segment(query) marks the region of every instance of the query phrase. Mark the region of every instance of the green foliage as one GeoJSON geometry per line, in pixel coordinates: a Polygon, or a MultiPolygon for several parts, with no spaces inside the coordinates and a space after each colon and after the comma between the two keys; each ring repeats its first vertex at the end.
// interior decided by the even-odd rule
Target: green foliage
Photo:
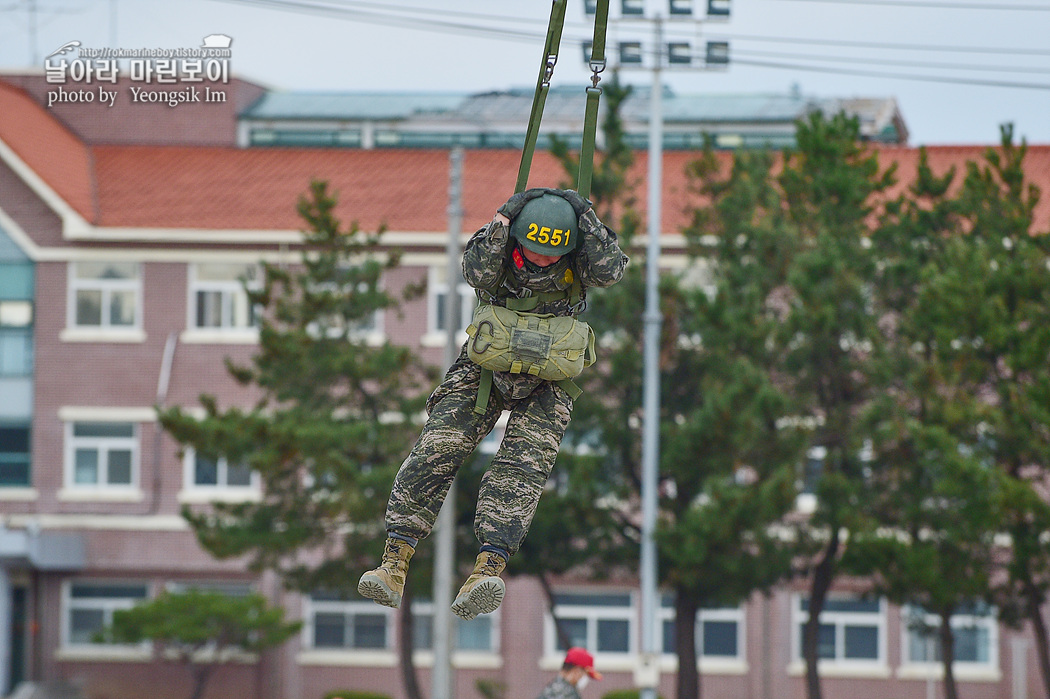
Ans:
{"type": "MultiPolygon", "coordinates": [[[[640,691],[636,689],[624,689],[620,690],[613,690],[602,695],[602,699],[639,699],[640,695],[640,691]]],[[[659,695],[657,699],[664,699],[663,695],[659,695]]]]}
{"type": "MultiPolygon", "coordinates": [[[[763,263],[786,256],[793,246],[788,226],[768,226],[761,212],[780,207],[769,173],[769,156],[742,159],[728,182],[718,178],[711,153],[692,170],[702,194],[714,201],[711,209],[698,209],[688,234],[698,252],[701,239],[717,238],[715,271],[701,286],[694,279],[705,272],[702,260],[683,275],[663,274],[658,285],[662,318],[660,346],[661,436],[658,550],[661,582],[675,592],[678,627],[692,630],[699,607],[707,603],[738,604],[757,590],[766,590],[790,571],[790,549],[771,533],[771,526],[790,510],[794,500],[794,469],[802,442],[796,431],[776,428],[792,406],[766,374],[773,359],[768,344],[778,325],[764,303],[777,282],[763,263]]],[[[536,556],[554,571],[564,570],[567,562],[603,561],[597,568],[637,567],[639,533],[637,513],[641,484],[642,338],[644,334],[645,264],[637,250],[622,282],[593,296],[586,318],[600,338],[599,362],[582,377],[585,394],[576,404],[566,444],[577,453],[559,457],[555,489],[544,497],[530,540],[540,531],[571,533],[551,538],[560,545],[536,556]]],[[[614,118],[606,137],[609,190],[595,188],[600,211],[621,213],[628,245],[640,219],[623,193],[630,152],[614,118]]],[[[677,648],[680,657],[679,696],[690,696],[696,685],[695,642],[691,634],[677,648]]],[[[571,174],[572,159],[562,158],[571,174]]]]}
{"type": "MultiPolygon", "coordinates": [[[[876,575],[879,586],[893,599],[920,604],[943,616],[978,599],[992,599],[1006,622],[1034,619],[1039,653],[1048,663],[1046,631],[1039,617],[1050,586],[1050,557],[1037,541],[1050,524],[1050,505],[1032,487],[1044,481],[1050,457],[1049,383],[1050,309],[1050,243],[1046,235],[1033,235],[1031,222],[1040,191],[1025,181],[1023,164],[1026,148],[1012,143],[1012,129],[1005,127],[999,150],[989,150],[983,163],[968,162],[959,192],[950,195],[955,170],[936,177],[922,152],[916,182],[909,193],[891,204],[871,239],[878,258],[877,291],[885,307],[891,341],[881,377],[886,390],[870,411],[876,456],[888,466],[880,501],[880,521],[908,534],[891,542],[874,536],[851,547],[849,565],[876,575]],[[1013,546],[1004,575],[996,574],[1002,554],[994,555],[993,535],[1008,531],[1013,546]]],[[[945,662],[950,696],[955,690],[947,656],[945,662]]]]}
{"type": "Polygon", "coordinates": [[[408,349],[388,344],[370,345],[358,330],[374,313],[395,307],[398,302],[382,289],[381,276],[398,264],[397,253],[381,257],[377,253],[378,235],[365,235],[354,225],[344,228],[333,214],[336,201],[323,182],[314,182],[297,207],[307,227],[299,266],[263,264],[263,287],[247,290],[261,317],[259,348],[247,366],[228,362],[229,373],[258,398],[250,408],[220,406],[212,396],[200,396],[206,417],[199,419],[180,406],[161,412],[161,424],[182,445],[193,447],[200,454],[246,463],[261,477],[264,495],[260,502],[216,503],[204,510],[183,509],[203,546],[218,558],[246,555],[253,570],[272,569],[280,573],[287,584],[298,589],[350,590],[359,573],[379,556],[384,536],[383,507],[393,476],[418,429],[409,417],[419,412],[430,378],[408,349]]]}
{"type": "Polygon", "coordinates": [[[389,695],[373,692],[354,690],[334,690],[325,694],[323,699],[392,699],[389,695]]]}
{"type": "Polygon", "coordinates": [[[270,607],[265,597],[256,593],[243,596],[233,596],[211,591],[192,589],[182,592],[166,592],[153,599],[127,609],[114,611],[112,624],[102,632],[102,640],[113,643],[136,643],[151,641],[160,658],[189,666],[193,675],[192,699],[200,699],[215,667],[246,653],[257,653],[281,644],[301,629],[301,622],[285,622],[283,608],[270,607]]]}
{"type": "Polygon", "coordinates": [[[284,622],[284,609],[269,606],[266,598],[256,592],[242,597],[217,592],[192,589],[183,592],[165,592],[153,599],[126,610],[115,610],[112,622],[105,635],[106,641],[118,643],[137,643],[148,639],[160,645],[162,657],[174,653],[180,661],[192,659],[193,655],[207,649],[211,657],[221,661],[227,651],[258,652],[281,644],[300,629],[301,622],[284,622]]]}
{"type": "Polygon", "coordinates": [[[480,695],[485,699],[501,699],[505,696],[506,690],[506,685],[498,681],[480,678],[475,681],[475,687],[480,695]]]}

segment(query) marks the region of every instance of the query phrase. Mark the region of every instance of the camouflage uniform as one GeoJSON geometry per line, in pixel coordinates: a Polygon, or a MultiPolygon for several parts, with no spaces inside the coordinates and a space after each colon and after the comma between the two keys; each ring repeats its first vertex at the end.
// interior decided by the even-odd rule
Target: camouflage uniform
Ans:
{"type": "Polygon", "coordinates": [[[537,699],[581,699],[581,696],[575,687],[562,677],[559,676],[545,687],[537,699]]]}
{"type": "MultiPolygon", "coordinates": [[[[428,419],[417,442],[397,473],[388,504],[386,518],[387,531],[421,540],[432,531],[439,509],[459,468],[493,428],[503,409],[510,411],[505,437],[482,481],[476,510],[475,533],[480,543],[493,545],[514,554],[526,535],[570,419],[572,399],[560,386],[533,376],[494,372],[492,395],[483,414],[474,412],[482,369],[468,358],[465,346],[427,403],[428,419]]],[[[463,258],[464,279],[476,289],[492,289],[503,276],[506,291],[485,300],[502,305],[500,295],[566,290],[577,273],[584,287],[606,287],[621,279],[628,259],[619,248],[616,237],[591,210],[579,217],[580,243],[576,251],[541,269],[526,262],[519,268],[508,256],[509,227],[495,220],[475,233],[466,246],[463,258]]],[[[572,314],[569,298],[543,303],[532,312],[566,316],[572,314]]]]}

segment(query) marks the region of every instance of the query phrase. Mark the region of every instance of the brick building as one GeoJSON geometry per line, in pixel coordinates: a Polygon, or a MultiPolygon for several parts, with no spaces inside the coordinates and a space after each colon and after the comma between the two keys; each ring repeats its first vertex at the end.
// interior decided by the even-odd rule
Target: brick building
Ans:
{"type": "MultiPolygon", "coordinates": [[[[317,699],[335,687],[370,689],[403,697],[397,668],[395,612],[367,602],[288,594],[272,576],[252,577],[238,562],[217,562],[201,551],[179,512],[181,505],[261,497],[255,478],[232,465],[177,454],[176,445],[156,425],[155,404],[193,406],[203,390],[215,394],[222,405],[244,404],[250,397],[226,376],[223,358],[247,359],[257,339],[239,280],[260,260],[295,260],[300,224],[293,205],[314,178],[326,179],[339,195],[338,215],[370,231],[385,224],[384,244],[404,249],[403,265],[385,281],[389,288],[426,281],[428,293],[375,320],[372,331],[440,363],[447,329],[439,326],[438,301],[445,292],[449,151],[438,149],[245,148],[236,146],[237,116],[263,94],[258,86],[235,80],[229,105],[117,105],[106,115],[98,104],[47,109],[39,75],[0,77],[0,608],[1,694],[21,681],[69,681],[92,697],[164,699],[186,695],[189,680],[182,670],[151,662],[143,649],[95,644],[93,634],[120,608],[179,584],[262,591],[306,623],[302,634],[278,650],[221,671],[207,696],[317,699]]],[[[701,621],[703,691],[713,696],[747,699],[804,696],[799,628],[807,616],[803,591],[787,587],[739,608],[703,610],[701,621]]],[[[920,698],[936,683],[940,670],[923,641],[907,629],[904,609],[838,590],[825,613],[825,692],[830,699],[920,698]]],[[[504,683],[507,699],[532,699],[562,660],[540,586],[530,578],[509,579],[507,600],[496,614],[457,627],[456,697],[475,697],[479,677],[504,683]]],[[[590,695],[632,685],[633,657],[639,646],[637,580],[612,580],[597,584],[557,581],[558,611],[577,641],[593,650],[605,679],[590,695]]],[[[1002,699],[1037,695],[1041,687],[1030,643],[976,609],[959,622],[958,678],[967,699],[1002,699]]],[[[464,154],[464,231],[482,225],[513,188],[519,153],[512,149],[475,149],[464,154]]],[[[689,201],[683,169],[696,152],[667,151],[664,166],[665,266],[684,266],[681,229],[689,201]]],[[[930,148],[930,162],[937,172],[980,156],[984,148],[930,148]]],[[[1050,190],[1050,146],[1037,146],[1028,155],[1032,176],[1050,190]]],[[[536,154],[531,181],[545,184],[561,180],[559,165],[544,152],[536,154]]],[[[899,162],[903,179],[915,171],[916,149],[884,146],[882,160],[899,162]]],[[[673,696],[674,654],[664,654],[662,693],[673,696]]],[[[423,633],[416,655],[424,684],[432,658],[423,633]]],[[[1050,208],[1044,198],[1038,225],[1048,228],[1050,208]]],[[[425,602],[417,609],[423,629],[431,611],[425,602]]],[[[668,629],[673,608],[667,600],[661,612],[668,629]]],[[[644,174],[646,154],[638,152],[636,168],[644,174]]]]}

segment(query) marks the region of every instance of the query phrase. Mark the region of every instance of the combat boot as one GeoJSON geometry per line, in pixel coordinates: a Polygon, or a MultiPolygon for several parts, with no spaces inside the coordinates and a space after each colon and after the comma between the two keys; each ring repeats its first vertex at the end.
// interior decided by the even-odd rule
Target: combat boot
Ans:
{"type": "Polygon", "coordinates": [[[471,620],[480,614],[491,613],[499,607],[505,594],[505,584],[499,576],[508,563],[502,555],[489,551],[482,551],[477,557],[473,572],[465,581],[451,607],[456,615],[465,620],[471,620]]]}
{"type": "Polygon", "coordinates": [[[364,573],[360,579],[358,589],[359,594],[385,606],[399,608],[402,599],[409,563],[415,551],[414,547],[402,539],[387,538],[381,565],[376,569],[364,573]]]}

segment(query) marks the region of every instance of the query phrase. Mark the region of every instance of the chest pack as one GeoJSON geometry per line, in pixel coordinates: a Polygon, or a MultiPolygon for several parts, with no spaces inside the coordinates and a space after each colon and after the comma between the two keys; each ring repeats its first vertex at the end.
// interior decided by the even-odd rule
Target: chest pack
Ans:
{"type": "Polygon", "coordinates": [[[556,383],[574,399],[583,392],[572,380],[596,360],[594,332],[588,324],[576,318],[576,314],[584,308],[582,288],[575,274],[573,284],[563,291],[542,292],[518,298],[511,295],[501,284],[496,293],[478,291],[479,301],[468,329],[467,353],[469,358],[483,369],[475,412],[484,413],[491,391],[492,371],[525,374],[556,383]],[[568,298],[573,313],[567,316],[531,313],[541,304],[568,298]]]}
{"type": "Polygon", "coordinates": [[[486,370],[529,374],[548,381],[559,381],[576,377],[595,361],[594,334],[590,326],[572,316],[559,316],[519,312],[497,305],[480,303],[466,332],[470,338],[467,347],[469,358],[486,370]]]}

